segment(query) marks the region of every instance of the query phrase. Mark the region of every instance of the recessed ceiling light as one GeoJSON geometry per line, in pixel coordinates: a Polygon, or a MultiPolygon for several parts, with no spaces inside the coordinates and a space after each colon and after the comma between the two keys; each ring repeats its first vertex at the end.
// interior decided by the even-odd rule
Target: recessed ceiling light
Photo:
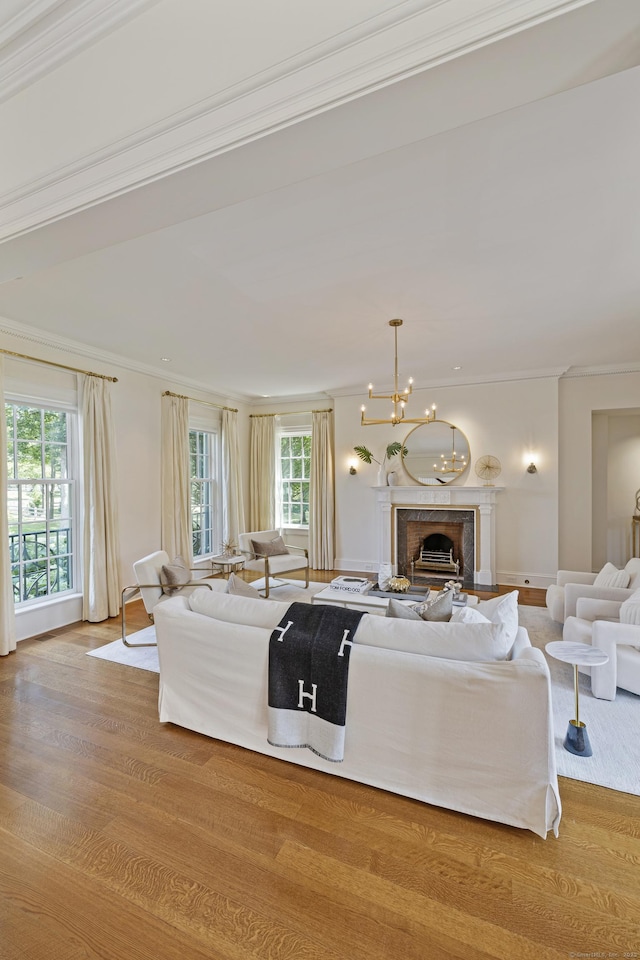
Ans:
{"type": "Polygon", "coordinates": [[[452,369],[456,371],[460,370],[461,368],[461,366],[459,365],[457,365],[452,368],[452,369]]]}
{"type": "Polygon", "coordinates": [[[162,357],[160,358],[162,362],[167,362],[165,363],[171,362],[171,358],[166,357],[162,357]]]}

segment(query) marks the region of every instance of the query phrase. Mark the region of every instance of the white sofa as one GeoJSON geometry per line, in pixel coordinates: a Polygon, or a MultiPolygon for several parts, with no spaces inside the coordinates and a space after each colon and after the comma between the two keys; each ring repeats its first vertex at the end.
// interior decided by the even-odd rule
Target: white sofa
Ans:
{"type": "Polygon", "coordinates": [[[576,606],[578,599],[583,597],[592,599],[616,601],[620,603],[629,598],[634,591],[640,587],[640,558],[631,558],[623,568],[627,575],[625,587],[599,585],[598,580],[604,572],[597,573],[563,570],[557,572],[556,583],[549,586],[546,593],[546,605],[553,620],[563,624],[568,616],[576,616],[576,606]]]}
{"type": "MultiPolygon", "coordinates": [[[[526,630],[519,628],[508,659],[492,660],[485,625],[417,622],[365,615],[358,628],[350,657],[345,756],[343,763],[328,762],[307,749],[278,748],[267,743],[267,685],[270,634],[286,612],[290,604],[200,591],[167,599],[154,610],[160,667],[159,714],[162,720],[283,760],[337,775],[449,809],[530,830],[544,838],[550,829],[557,835],[561,812],[556,769],[549,669],[542,653],[531,646],[526,630]],[[445,659],[461,652],[461,638],[475,659],[445,659]],[[415,652],[425,649],[425,636],[432,655],[415,652]]],[[[494,644],[503,642],[502,628],[491,625],[494,644]]]]}

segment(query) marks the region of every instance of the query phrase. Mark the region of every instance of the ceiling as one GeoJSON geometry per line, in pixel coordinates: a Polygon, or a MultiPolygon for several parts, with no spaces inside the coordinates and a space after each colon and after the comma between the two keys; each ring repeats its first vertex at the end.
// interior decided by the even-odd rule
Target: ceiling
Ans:
{"type": "Polygon", "coordinates": [[[400,377],[414,376],[416,387],[542,375],[582,369],[640,369],[640,65],[640,5],[634,0],[598,0],[378,88],[145,183],[8,237],[0,247],[0,329],[32,333],[53,344],[84,344],[86,351],[231,397],[253,399],[357,392],[372,379],[377,388],[390,386],[393,357],[392,317],[404,318],[399,335],[400,377]]]}

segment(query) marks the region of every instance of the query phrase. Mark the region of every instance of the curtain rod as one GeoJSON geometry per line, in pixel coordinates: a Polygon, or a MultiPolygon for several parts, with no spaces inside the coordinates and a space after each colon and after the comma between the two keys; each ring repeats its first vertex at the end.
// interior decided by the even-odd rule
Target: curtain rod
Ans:
{"type": "Polygon", "coordinates": [[[0,348],[0,353],[10,356],[59,368],[64,369],[69,371],[99,378],[113,382],[118,382],[118,378],[105,375],[77,368],[56,362],[40,359],[5,349],[0,348]]]}
{"type": "Polygon", "coordinates": [[[333,412],[332,408],[327,409],[298,411],[260,414],[249,414],[250,418],[268,417],[277,416],[292,416],[312,413],[326,413],[333,412]]]}
{"type": "Polygon", "coordinates": [[[236,413],[239,411],[235,408],[233,408],[208,401],[201,400],[184,395],[181,395],[168,390],[163,392],[162,396],[169,396],[181,399],[185,399],[197,403],[206,405],[236,413]]]}

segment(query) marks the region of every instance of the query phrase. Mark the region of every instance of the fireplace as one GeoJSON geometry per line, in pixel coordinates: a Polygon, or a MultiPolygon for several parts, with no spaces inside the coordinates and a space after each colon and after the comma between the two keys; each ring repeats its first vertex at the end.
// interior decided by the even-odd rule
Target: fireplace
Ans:
{"type": "Polygon", "coordinates": [[[472,588],[474,583],[474,561],[475,515],[473,510],[448,510],[402,509],[396,510],[396,552],[398,573],[407,577],[417,584],[437,583],[450,579],[459,579],[465,587],[472,588]]]}
{"type": "MultiPolygon", "coordinates": [[[[418,485],[375,487],[375,518],[378,562],[391,563],[395,572],[401,573],[400,566],[412,562],[407,551],[414,550],[413,556],[417,555],[428,536],[439,533],[453,541],[454,556],[460,562],[460,579],[470,590],[472,582],[477,587],[493,587],[497,582],[495,558],[495,518],[497,497],[504,488],[492,486],[476,487],[453,484],[436,488],[418,485]],[[427,524],[421,528],[407,524],[427,524]]],[[[446,579],[454,579],[453,575],[447,574],[446,579]]]]}

